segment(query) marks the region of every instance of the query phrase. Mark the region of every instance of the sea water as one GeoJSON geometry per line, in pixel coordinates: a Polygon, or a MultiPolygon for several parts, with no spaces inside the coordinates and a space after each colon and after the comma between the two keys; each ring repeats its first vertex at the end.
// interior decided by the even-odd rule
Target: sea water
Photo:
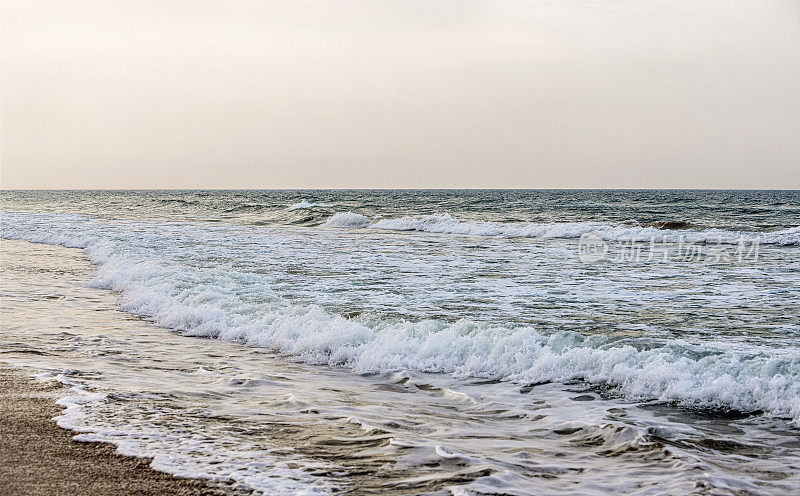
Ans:
{"type": "Polygon", "coordinates": [[[73,386],[60,422],[85,438],[116,443],[124,453],[154,457],[155,467],[177,474],[231,480],[268,494],[325,494],[333,492],[412,494],[773,494],[800,489],[800,192],[790,191],[319,190],[313,191],[10,191],[2,192],[3,282],[2,358],[73,386]]]}

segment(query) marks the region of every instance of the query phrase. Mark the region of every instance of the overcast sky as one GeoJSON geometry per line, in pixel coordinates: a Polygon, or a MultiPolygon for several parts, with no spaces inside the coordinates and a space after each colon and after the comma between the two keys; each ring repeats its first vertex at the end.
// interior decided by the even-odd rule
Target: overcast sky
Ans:
{"type": "Polygon", "coordinates": [[[0,145],[2,188],[561,187],[667,187],[800,188],[800,3],[796,0],[491,0],[317,1],[79,0],[0,0],[0,145]]]}

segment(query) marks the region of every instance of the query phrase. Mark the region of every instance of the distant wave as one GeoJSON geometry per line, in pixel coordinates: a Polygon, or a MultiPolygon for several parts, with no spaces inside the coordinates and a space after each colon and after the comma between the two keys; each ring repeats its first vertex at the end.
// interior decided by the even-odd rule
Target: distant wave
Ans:
{"type": "Polygon", "coordinates": [[[656,221],[645,225],[649,227],[654,227],[658,229],[669,230],[679,230],[695,228],[699,228],[702,227],[685,221],[656,221]]]}
{"type": "Polygon", "coordinates": [[[238,204],[229,208],[223,210],[224,213],[232,213],[243,212],[260,211],[270,207],[267,205],[255,203],[244,203],[242,204],[238,204]]]}
{"type": "Polygon", "coordinates": [[[175,203],[185,205],[198,205],[199,203],[198,201],[194,200],[188,200],[180,198],[164,198],[159,201],[162,203],[175,203]]]}
{"type": "Polygon", "coordinates": [[[323,224],[330,214],[326,211],[317,208],[332,206],[324,203],[312,203],[303,201],[284,208],[272,204],[250,203],[238,204],[222,211],[226,214],[244,214],[240,217],[247,225],[260,226],[300,226],[313,227],[323,224]]]}
{"type": "Polygon", "coordinates": [[[288,207],[288,210],[291,211],[299,209],[308,209],[318,207],[328,207],[332,206],[331,204],[321,203],[314,203],[303,200],[299,202],[292,205],[288,207]]]}
{"type": "Polygon", "coordinates": [[[607,241],[631,240],[648,241],[655,239],[661,242],[678,242],[682,240],[700,243],[705,242],[714,243],[737,244],[742,237],[749,239],[758,238],[761,243],[780,245],[800,245],[800,226],[772,232],[740,232],[711,228],[702,228],[683,221],[661,221],[643,225],[630,221],[616,225],[599,222],[568,222],[554,223],[478,221],[458,219],[446,213],[440,214],[409,216],[372,221],[363,215],[351,212],[334,214],[324,226],[338,228],[365,228],[396,231],[413,231],[471,236],[523,237],[528,238],[579,238],[585,234],[592,233],[607,241]]]}

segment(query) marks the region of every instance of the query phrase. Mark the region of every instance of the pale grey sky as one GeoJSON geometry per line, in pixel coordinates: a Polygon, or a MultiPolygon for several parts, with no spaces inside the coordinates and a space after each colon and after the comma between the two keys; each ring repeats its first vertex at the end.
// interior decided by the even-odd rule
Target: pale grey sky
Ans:
{"type": "Polygon", "coordinates": [[[3,188],[560,187],[679,187],[800,188],[800,3],[795,0],[527,0],[284,1],[0,0],[0,169],[3,188]]]}

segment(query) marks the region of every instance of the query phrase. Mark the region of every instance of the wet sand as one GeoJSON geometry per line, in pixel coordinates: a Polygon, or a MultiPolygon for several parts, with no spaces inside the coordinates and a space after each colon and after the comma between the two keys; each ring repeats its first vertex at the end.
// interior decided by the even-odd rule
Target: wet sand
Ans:
{"type": "Polygon", "coordinates": [[[53,418],[60,414],[62,408],[55,404],[60,385],[52,383],[40,383],[27,377],[24,373],[0,362],[0,495],[147,495],[151,494],[174,495],[218,495],[243,494],[226,484],[208,481],[175,477],[149,468],[150,460],[117,454],[114,446],[102,443],[79,442],[72,439],[75,433],[58,427],[53,418]]]}

